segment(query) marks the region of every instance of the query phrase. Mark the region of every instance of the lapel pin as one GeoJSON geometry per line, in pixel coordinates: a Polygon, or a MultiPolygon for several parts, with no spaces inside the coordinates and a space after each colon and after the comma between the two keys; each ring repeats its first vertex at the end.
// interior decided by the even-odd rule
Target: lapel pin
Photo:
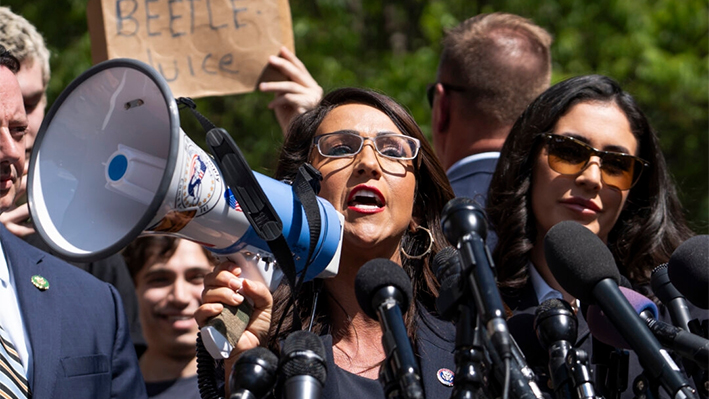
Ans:
{"type": "Polygon", "coordinates": [[[49,289],[49,283],[47,279],[39,275],[32,275],[31,280],[32,284],[37,288],[43,291],[49,289]]]}
{"type": "Polygon", "coordinates": [[[453,384],[454,378],[454,372],[449,369],[445,368],[442,368],[438,370],[437,375],[439,382],[445,386],[451,387],[455,384],[453,384]]]}

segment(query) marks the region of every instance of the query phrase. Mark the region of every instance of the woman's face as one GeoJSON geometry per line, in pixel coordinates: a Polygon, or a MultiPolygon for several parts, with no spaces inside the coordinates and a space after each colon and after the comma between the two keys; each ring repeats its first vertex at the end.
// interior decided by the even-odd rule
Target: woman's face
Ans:
{"type": "MultiPolygon", "coordinates": [[[[577,175],[562,175],[549,168],[546,147],[543,147],[536,159],[532,179],[532,206],[539,238],[543,238],[551,227],[562,221],[573,220],[585,225],[605,242],[620,214],[627,198],[629,190],[621,191],[604,183],[601,178],[600,159],[594,155],[585,169],[577,175]]],[[[559,119],[552,133],[572,137],[586,143],[599,150],[621,152],[637,156],[639,145],[631,130],[627,117],[615,103],[587,102],[574,105],[568,113],[559,119]]]]}
{"type": "Polygon", "coordinates": [[[180,240],[175,252],[168,260],[150,261],[136,276],[136,291],[138,299],[140,319],[144,335],[149,348],[158,352],[175,356],[194,356],[194,344],[198,329],[193,313],[201,304],[201,296],[203,289],[203,278],[213,268],[200,245],[186,240],[180,240]]]}
{"type": "MultiPolygon", "coordinates": [[[[394,160],[378,154],[371,140],[365,140],[361,151],[352,157],[344,158],[328,158],[321,155],[316,148],[312,149],[311,157],[312,163],[322,174],[323,179],[319,196],[329,201],[345,218],[343,250],[365,250],[372,255],[387,256],[393,254],[412,219],[416,181],[412,160],[394,160]]],[[[341,131],[352,131],[364,137],[374,137],[379,134],[388,133],[403,134],[384,113],[370,106],[359,104],[346,104],[335,108],[324,118],[316,132],[316,136],[341,131]]]]}

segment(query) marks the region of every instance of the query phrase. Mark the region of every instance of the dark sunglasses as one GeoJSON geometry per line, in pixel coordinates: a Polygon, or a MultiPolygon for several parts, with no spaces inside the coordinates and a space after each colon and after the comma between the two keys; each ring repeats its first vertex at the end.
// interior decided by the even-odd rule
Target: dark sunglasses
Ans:
{"type": "Polygon", "coordinates": [[[427,85],[427,89],[426,90],[428,102],[430,107],[434,106],[433,105],[433,101],[436,84],[440,83],[444,88],[445,90],[459,92],[463,93],[469,90],[464,87],[452,85],[440,82],[436,82],[427,85]]]}
{"type": "Polygon", "coordinates": [[[598,150],[579,140],[566,136],[546,133],[541,135],[547,149],[549,167],[556,172],[565,175],[577,175],[586,169],[592,156],[598,156],[600,160],[601,178],[603,183],[623,191],[630,189],[637,183],[644,167],[649,167],[649,163],[640,158],[624,153],[598,150]]]}

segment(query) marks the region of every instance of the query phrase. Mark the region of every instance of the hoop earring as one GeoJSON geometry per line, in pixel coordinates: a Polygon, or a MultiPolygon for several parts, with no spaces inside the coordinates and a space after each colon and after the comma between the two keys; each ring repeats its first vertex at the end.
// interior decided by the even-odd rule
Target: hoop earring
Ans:
{"type": "Polygon", "coordinates": [[[402,242],[400,248],[401,253],[408,259],[413,259],[417,260],[421,259],[430,254],[433,246],[434,239],[430,230],[429,229],[419,225],[416,229],[415,233],[409,235],[408,232],[402,238],[402,242]],[[425,251],[419,255],[412,255],[406,252],[407,246],[410,251],[417,248],[417,247],[421,247],[419,240],[416,240],[415,236],[420,234],[421,229],[427,234],[428,238],[428,244],[425,251]]]}

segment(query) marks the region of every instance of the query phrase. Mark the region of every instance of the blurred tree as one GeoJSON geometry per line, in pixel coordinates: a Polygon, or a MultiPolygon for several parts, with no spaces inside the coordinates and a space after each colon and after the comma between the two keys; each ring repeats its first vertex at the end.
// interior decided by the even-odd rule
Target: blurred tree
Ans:
{"type": "MultiPolygon", "coordinates": [[[[440,39],[444,31],[466,18],[482,12],[504,11],[528,17],[554,35],[553,54],[554,70],[553,83],[575,75],[597,73],[608,75],[619,81],[627,91],[634,95],[658,132],[670,168],[676,181],[691,224],[698,233],[709,234],[709,76],[708,5],[705,0],[595,0],[546,0],[535,2],[519,0],[293,0],[291,5],[297,54],[326,91],[341,86],[371,87],[392,96],[408,107],[427,135],[430,131],[430,113],[425,98],[425,86],[435,79],[440,39]]],[[[69,82],[90,66],[90,44],[86,27],[85,0],[0,0],[33,22],[44,35],[52,51],[53,77],[50,86],[50,104],[69,82]]],[[[272,96],[259,93],[197,100],[198,109],[217,124],[230,131],[255,170],[268,174],[275,166],[281,132],[275,119],[266,106],[272,96]]],[[[198,142],[203,142],[200,128],[191,117],[183,117],[183,129],[198,142]]]]}

